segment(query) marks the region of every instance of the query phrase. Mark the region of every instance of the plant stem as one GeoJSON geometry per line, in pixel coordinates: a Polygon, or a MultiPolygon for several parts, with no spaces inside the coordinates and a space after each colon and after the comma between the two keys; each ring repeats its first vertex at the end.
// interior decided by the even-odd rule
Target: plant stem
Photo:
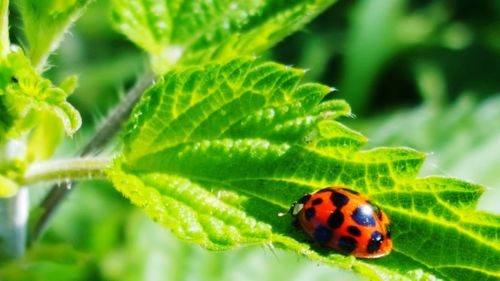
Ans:
{"type": "MultiPolygon", "coordinates": [[[[154,74],[147,72],[142,76],[130,90],[123,101],[115,107],[104,121],[102,126],[96,132],[92,139],[84,146],[79,155],[84,156],[102,149],[120,130],[123,124],[128,118],[133,108],[147,87],[151,85],[154,79],[154,74]]],[[[72,189],[70,187],[75,183],[71,181],[63,181],[62,183],[54,185],[41,203],[42,214],[35,220],[29,240],[32,242],[36,241],[44,231],[46,226],[52,215],[59,205],[72,189]]]]}
{"type": "MultiPolygon", "coordinates": [[[[27,188],[20,188],[15,196],[8,198],[4,198],[0,199],[0,263],[4,263],[14,259],[23,255],[25,251],[27,231],[27,224],[29,208],[29,194],[27,188]]],[[[20,159],[24,159],[25,155],[25,141],[17,139],[12,139],[0,146],[0,163],[9,163],[20,159]]]]}
{"type": "Polygon", "coordinates": [[[134,106],[138,101],[142,95],[142,94],[152,83],[154,79],[154,75],[148,72],[143,75],[130,90],[126,96],[108,115],[103,121],[101,126],[98,129],[93,137],[81,151],[80,156],[84,156],[103,148],[110,140],[114,136],[119,132],[122,127],[122,125],[128,118],[134,106]]]}
{"type": "Polygon", "coordinates": [[[22,185],[28,185],[36,183],[51,181],[56,181],[60,183],[81,179],[88,179],[105,178],[104,170],[110,165],[111,159],[109,158],[99,157],[101,158],[76,158],[60,160],[52,160],[35,163],[29,167],[24,176],[22,185]]]}
{"type": "Polygon", "coordinates": [[[13,259],[20,257],[24,254],[26,245],[27,227],[29,204],[29,194],[27,188],[21,188],[14,197],[0,199],[0,265],[13,259]]]}

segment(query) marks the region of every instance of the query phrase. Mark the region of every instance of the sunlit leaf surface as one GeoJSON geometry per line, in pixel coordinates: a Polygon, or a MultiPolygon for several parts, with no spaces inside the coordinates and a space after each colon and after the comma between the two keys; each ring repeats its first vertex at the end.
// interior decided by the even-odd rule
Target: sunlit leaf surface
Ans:
{"type": "Polygon", "coordinates": [[[259,63],[251,59],[237,59],[224,64],[218,63],[171,72],[148,91],[134,111],[125,133],[123,154],[109,171],[116,188],[159,223],[172,230],[179,238],[216,250],[228,249],[245,244],[271,244],[301,253],[317,261],[355,270],[372,279],[432,280],[436,278],[470,280],[499,278],[500,273],[495,265],[500,264],[499,216],[474,211],[477,199],[483,191],[482,187],[453,179],[437,177],[416,179],[425,155],[409,148],[378,148],[366,151],[358,150],[367,141],[364,137],[335,121],[338,116],[350,116],[349,107],[342,101],[321,101],[331,88],[316,84],[300,84],[304,72],[273,63],[259,63]],[[375,260],[363,260],[341,255],[309,243],[303,233],[292,226],[290,215],[282,216],[294,201],[304,194],[329,185],[343,185],[367,194],[387,212],[393,223],[394,252],[390,256],[375,260]]]}

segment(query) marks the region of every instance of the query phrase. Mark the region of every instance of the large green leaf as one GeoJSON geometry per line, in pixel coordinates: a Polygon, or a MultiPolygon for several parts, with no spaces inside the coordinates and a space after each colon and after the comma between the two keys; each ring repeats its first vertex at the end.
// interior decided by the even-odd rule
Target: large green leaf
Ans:
{"type": "Polygon", "coordinates": [[[115,27],[132,41],[150,54],[153,67],[157,73],[163,73],[174,64],[194,64],[216,58],[226,58],[244,54],[252,55],[270,47],[283,38],[301,27],[334,2],[334,0],[311,0],[295,1],[272,0],[268,1],[258,0],[247,1],[243,0],[201,0],[197,1],[137,0],[126,1],[120,0],[113,0],[113,20],[115,27]]]}
{"type": "Polygon", "coordinates": [[[382,148],[360,151],[367,139],[333,119],[351,114],[348,105],[341,101],[321,101],[332,89],[318,84],[300,84],[303,71],[272,63],[258,63],[251,59],[238,59],[225,63],[212,63],[205,66],[172,71],[145,93],[126,129],[123,154],[108,172],[116,188],[159,223],[167,227],[180,238],[216,250],[227,249],[246,244],[271,244],[301,253],[317,261],[345,268],[352,268],[372,279],[428,280],[438,278],[472,280],[497,279],[500,275],[496,266],[500,263],[499,216],[474,211],[477,199],[483,191],[482,187],[454,179],[435,177],[416,179],[425,154],[406,148],[382,148]],[[394,251],[390,256],[375,260],[364,260],[338,254],[309,243],[303,233],[292,226],[292,219],[289,215],[281,216],[301,195],[329,185],[343,185],[367,194],[385,210],[393,222],[394,251]]]}

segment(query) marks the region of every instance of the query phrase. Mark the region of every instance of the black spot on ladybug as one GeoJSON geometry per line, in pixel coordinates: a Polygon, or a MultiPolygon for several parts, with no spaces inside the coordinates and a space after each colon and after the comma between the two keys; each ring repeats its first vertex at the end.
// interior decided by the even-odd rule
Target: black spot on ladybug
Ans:
{"type": "Polygon", "coordinates": [[[328,224],[332,229],[336,229],[340,227],[343,223],[344,221],[344,217],[341,211],[337,208],[329,217],[328,220],[328,224]]]}
{"type": "Polygon", "coordinates": [[[349,236],[341,236],[339,240],[338,241],[338,246],[341,252],[348,254],[355,250],[357,246],[357,240],[349,236]]]}
{"type": "Polygon", "coordinates": [[[315,205],[313,206],[318,205],[319,205],[324,201],[320,198],[317,198],[312,201],[312,205],[315,205]]]}
{"type": "Polygon", "coordinates": [[[374,231],[371,236],[371,238],[368,244],[367,248],[367,252],[369,253],[373,253],[379,250],[382,243],[384,239],[383,235],[378,231],[374,231]]]}
{"type": "Polygon", "coordinates": [[[315,209],[313,208],[309,208],[305,210],[305,217],[308,221],[309,220],[315,216],[315,209]]]}
{"type": "Polygon", "coordinates": [[[314,231],[313,236],[314,240],[321,244],[325,244],[329,242],[332,237],[332,233],[331,230],[326,227],[322,226],[318,226],[314,231]]]}
{"type": "Polygon", "coordinates": [[[355,195],[359,195],[359,192],[346,188],[342,188],[342,190],[343,190],[350,193],[355,195]]]}
{"type": "Polygon", "coordinates": [[[355,226],[349,226],[347,229],[348,233],[352,235],[357,237],[361,236],[361,232],[359,228],[355,226]]]}
{"type": "Polygon", "coordinates": [[[354,221],[358,224],[364,226],[375,226],[376,224],[375,220],[373,216],[373,208],[369,205],[364,205],[355,209],[351,216],[354,221]]]}
{"type": "Polygon", "coordinates": [[[337,207],[340,208],[345,205],[349,202],[349,198],[346,196],[342,194],[337,192],[333,192],[330,198],[331,198],[332,203],[337,207]]]}

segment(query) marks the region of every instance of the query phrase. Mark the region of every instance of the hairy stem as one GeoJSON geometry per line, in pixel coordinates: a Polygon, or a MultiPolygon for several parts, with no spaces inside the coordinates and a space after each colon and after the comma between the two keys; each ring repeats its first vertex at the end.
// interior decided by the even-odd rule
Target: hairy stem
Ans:
{"type": "Polygon", "coordinates": [[[109,115],[105,118],[93,137],[81,151],[80,156],[84,156],[103,148],[110,140],[114,136],[118,133],[121,128],[123,123],[127,120],[134,106],[138,101],[144,91],[152,84],[154,77],[152,73],[145,73],[136,83],[118,106],[117,105],[109,115]]]}
{"type": "MultiPolygon", "coordinates": [[[[101,127],[96,132],[92,139],[85,145],[79,154],[83,156],[95,153],[106,145],[120,130],[123,124],[128,118],[133,108],[143,93],[152,83],[154,78],[153,74],[148,72],[144,74],[130,90],[123,101],[119,104],[114,109],[103,122],[101,127]]],[[[53,185],[50,191],[41,203],[42,214],[35,221],[29,238],[31,242],[36,241],[43,232],[53,213],[72,189],[70,187],[75,183],[71,181],[64,181],[61,183],[53,185]]]]}
{"type": "Polygon", "coordinates": [[[28,185],[36,183],[51,181],[66,182],[74,180],[87,179],[105,178],[104,170],[109,166],[111,159],[109,158],[100,157],[98,158],[78,158],[59,160],[52,160],[35,163],[29,167],[24,176],[22,184],[24,185],[28,185]]]}

